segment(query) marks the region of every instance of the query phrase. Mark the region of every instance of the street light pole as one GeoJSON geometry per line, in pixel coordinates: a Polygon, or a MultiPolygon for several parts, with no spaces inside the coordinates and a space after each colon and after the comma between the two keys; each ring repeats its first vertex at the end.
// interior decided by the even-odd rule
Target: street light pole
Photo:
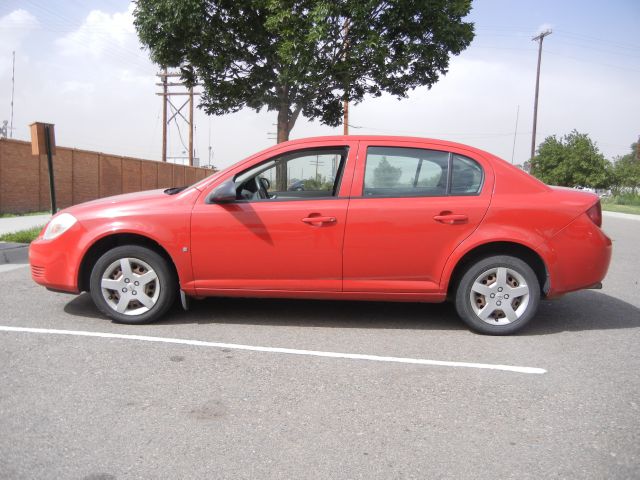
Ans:
{"type": "Polygon", "coordinates": [[[550,29],[541,33],[531,40],[539,42],[538,56],[536,77],[535,94],[534,107],[533,128],[532,132],[531,153],[530,159],[533,159],[535,152],[536,133],[537,121],[538,95],[539,97],[539,83],[540,73],[541,59],[543,39],[552,33],[550,29]]]}

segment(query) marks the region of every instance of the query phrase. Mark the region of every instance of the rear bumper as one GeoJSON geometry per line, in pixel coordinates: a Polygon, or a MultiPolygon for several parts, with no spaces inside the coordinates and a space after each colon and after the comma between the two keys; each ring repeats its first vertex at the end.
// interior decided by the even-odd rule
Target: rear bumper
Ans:
{"type": "Polygon", "coordinates": [[[598,227],[592,222],[586,214],[583,214],[575,220],[552,238],[549,242],[549,246],[552,252],[552,260],[548,266],[550,275],[550,289],[547,296],[552,297],[601,284],[607,273],[612,255],[612,243],[610,238],[598,227]]]}
{"type": "Polygon", "coordinates": [[[52,290],[70,293],[79,293],[78,282],[78,272],[81,259],[81,255],[77,240],[83,231],[82,227],[77,222],[73,227],[59,237],[52,240],[44,240],[40,237],[32,242],[29,249],[29,260],[32,278],[35,282],[52,290]]]}

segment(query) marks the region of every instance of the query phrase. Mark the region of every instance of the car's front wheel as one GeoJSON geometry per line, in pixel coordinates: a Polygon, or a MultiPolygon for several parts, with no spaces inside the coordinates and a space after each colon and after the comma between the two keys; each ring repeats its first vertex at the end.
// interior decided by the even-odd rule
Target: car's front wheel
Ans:
{"type": "Polygon", "coordinates": [[[455,301],[457,313],[471,329],[481,333],[493,335],[507,335],[519,330],[530,321],[537,311],[540,300],[540,286],[536,275],[530,266],[519,258],[508,256],[493,256],[480,260],[468,267],[457,288],[455,301]]]}
{"type": "Polygon", "coordinates": [[[174,303],[178,289],[175,275],[164,258],[154,251],[137,245],[128,245],[114,248],[103,254],[94,265],[90,279],[90,291],[93,301],[101,312],[119,323],[134,324],[148,323],[158,320],[174,303]]]}

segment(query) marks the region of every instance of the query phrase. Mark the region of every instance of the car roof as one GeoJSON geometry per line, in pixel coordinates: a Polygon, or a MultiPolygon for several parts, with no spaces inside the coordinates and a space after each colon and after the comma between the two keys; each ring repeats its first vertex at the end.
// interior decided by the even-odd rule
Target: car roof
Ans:
{"type": "Polygon", "coordinates": [[[469,148],[475,148],[468,145],[450,141],[448,140],[425,137],[409,136],[385,135],[333,135],[329,136],[321,136],[307,137],[289,140],[287,143],[295,143],[318,142],[326,141],[328,142],[349,140],[352,141],[385,141],[387,140],[391,142],[416,142],[439,143],[469,148]]]}
{"type": "Polygon", "coordinates": [[[277,144],[273,147],[282,147],[290,145],[303,145],[309,143],[320,143],[325,142],[329,143],[347,141],[370,141],[383,142],[387,141],[391,144],[412,143],[424,143],[458,148],[475,152],[485,156],[494,157],[498,158],[489,152],[469,145],[447,140],[433,138],[410,136],[382,135],[333,135],[331,136],[323,136],[307,137],[291,140],[277,144]]]}

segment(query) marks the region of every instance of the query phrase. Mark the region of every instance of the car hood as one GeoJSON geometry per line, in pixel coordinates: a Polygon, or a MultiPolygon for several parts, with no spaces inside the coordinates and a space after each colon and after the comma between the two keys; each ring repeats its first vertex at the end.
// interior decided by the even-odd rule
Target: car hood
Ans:
{"type": "Polygon", "coordinates": [[[114,217],[140,211],[161,204],[170,202],[177,196],[164,193],[164,189],[151,190],[118,195],[94,200],[69,207],[69,208],[62,210],[73,215],[80,220],[85,217],[114,217]]]}

